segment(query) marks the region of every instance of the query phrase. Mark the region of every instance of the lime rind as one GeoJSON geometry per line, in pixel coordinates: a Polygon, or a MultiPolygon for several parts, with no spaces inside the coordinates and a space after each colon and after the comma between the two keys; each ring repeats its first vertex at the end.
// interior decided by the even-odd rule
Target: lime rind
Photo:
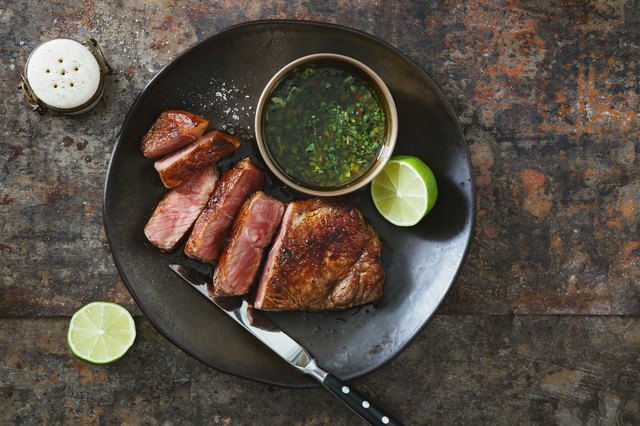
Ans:
{"type": "Polygon", "coordinates": [[[134,343],[136,335],[135,323],[129,312],[121,306],[113,303],[105,302],[93,302],[78,310],[71,319],[67,339],[68,346],[73,355],[87,362],[99,365],[113,362],[121,358],[134,343]]]}

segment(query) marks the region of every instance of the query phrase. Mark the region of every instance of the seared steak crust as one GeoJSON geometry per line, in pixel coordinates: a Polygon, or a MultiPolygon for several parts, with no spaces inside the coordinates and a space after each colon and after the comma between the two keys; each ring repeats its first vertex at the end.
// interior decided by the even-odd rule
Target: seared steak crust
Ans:
{"type": "Polygon", "coordinates": [[[264,250],[271,242],[284,212],[284,204],[276,199],[258,191],[244,203],[235,221],[228,241],[221,255],[213,277],[214,297],[241,295],[247,294],[256,277],[262,258],[264,250]]]}
{"type": "Polygon", "coordinates": [[[291,202],[286,209],[279,233],[270,252],[261,277],[255,303],[256,308],[266,310],[298,310],[313,311],[345,309],[354,306],[374,302],[380,299],[385,275],[380,262],[381,244],[373,229],[351,203],[338,199],[315,199],[291,202]]]}
{"type": "Polygon", "coordinates": [[[248,196],[261,188],[264,182],[264,176],[247,158],[236,164],[234,168],[226,172],[221,178],[212,196],[197,220],[185,248],[185,253],[190,257],[209,263],[216,262],[236,214],[248,196]]]}
{"type": "Polygon", "coordinates": [[[168,110],[162,112],[149,131],[146,133],[141,142],[141,148],[145,157],[152,158],[156,158],[169,153],[180,148],[185,145],[191,143],[205,132],[209,125],[209,120],[186,111],[176,110],[168,110]]]}
{"type": "Polygon", "coordinates": [[[218,160],[235,152],[240,147],[240,138],[226,133],[216,130],[200,137],[192,144],[187,146],[176,152],[156,161],[154,165],[159,174],[164,185],[169,188],[172,188],[187,180],[204,167],[216,164],[218,160]]]}

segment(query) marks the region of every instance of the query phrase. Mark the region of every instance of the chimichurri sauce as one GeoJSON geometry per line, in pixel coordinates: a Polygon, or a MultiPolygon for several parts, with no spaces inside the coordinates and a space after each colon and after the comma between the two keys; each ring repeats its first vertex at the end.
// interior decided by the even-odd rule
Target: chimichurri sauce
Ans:
{"type": "Polygon", "coordinates": [[[279,168],[294,181],[308,186],[321,187],[332,187],[350,182],[365,172],[377,157],[385,137],[385,119],[384,112],[375,95],[362,80],[345,69],[325,66],[312,66],[296,70],[278,85],[267,102],[265,120],[263,124],[265,145],[279,168]]]}

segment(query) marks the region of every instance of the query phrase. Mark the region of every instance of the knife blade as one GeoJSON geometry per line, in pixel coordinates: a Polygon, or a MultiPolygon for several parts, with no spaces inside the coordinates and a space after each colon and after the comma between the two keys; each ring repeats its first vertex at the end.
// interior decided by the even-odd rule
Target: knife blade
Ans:
{"type": "Polygon", "coordinates": [[[335,376],[319,367],[314,357],[303,347],[289,336],[270,320],[260,311],[255,309],[244,299],[239,297],[224,299],[217,299],[212,296],[213,285],[209,277],[191,268],[176,264],[170,264],[170,268],[199,292],[222,310],[250,333],[278,355],[302,373],[310,376],[325,387],[367,422],[372,425],[401,425],[402,423],[363,395],[335,376]]]}

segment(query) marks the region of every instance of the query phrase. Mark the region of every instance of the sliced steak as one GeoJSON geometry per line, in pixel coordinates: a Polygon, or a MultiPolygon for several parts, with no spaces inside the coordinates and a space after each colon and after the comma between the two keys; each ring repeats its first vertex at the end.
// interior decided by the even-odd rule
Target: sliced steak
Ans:
{"type": "Polygon", "coordinates": [[[354,206],[340,199],[316,199],[291,202],[286,209],[279,232],[267,259],[259,284],[254,307],[265,310],[295,310],[314,311],[343,309],[380,300],[385,275],[380,262],[381,244],[373,229],[354,206]]]}
{"type": "Polygon", "coordinates": [[[233,221],[238,211],[248,196],[261,188],[264,182],[264,176],[247,158],[239,162],[222,176],[211,198],[197,220],[185,248],[185,253],[190,257],[209,263],[216,262],[233,221]]]}
{"type": "Polygon", "coordinates": [[[162,250],[170,251],[175,249],[183,237],[195,221],[205,206],[215,188],[218,174],[216,167],[208,167],[195,174],[191,179],[167,193],[158,205],[145,227],[145,235],[150,242],[162,250]]]}
{"type": "Polygon", "coordinates": [[[141,148],[145,157],[152,158],[156,158],[176,150],[196,140],[196,138],[204,134],[210,123],[209,120],[186,111],[176,110],[169,110],[161,113],[151,128],[144,136],[141,143],[141,148]]]}
{"type": "Polygon", "coordinates": [[[240,139],[235,136],[216,130],[200,137],[192,144],[187,146],[176,152],[156,161],[154,165],[155,169],[157,170],[164,185],[169,188],[175,187],[187,180],[200,169],[207,166],[215,165],[220,159],[233,153],[240,147],[240,139]]]}
{"type": "Polygon", "coordinates": [[[234,223],[228,242],[221,255],[213,277],[214,297],[241,295],[247,294],[257,274],[261,262],[264,249],[270,244],[284,212],[284,204],[276,199],[258,191],[244,203],[234,223]]]}

